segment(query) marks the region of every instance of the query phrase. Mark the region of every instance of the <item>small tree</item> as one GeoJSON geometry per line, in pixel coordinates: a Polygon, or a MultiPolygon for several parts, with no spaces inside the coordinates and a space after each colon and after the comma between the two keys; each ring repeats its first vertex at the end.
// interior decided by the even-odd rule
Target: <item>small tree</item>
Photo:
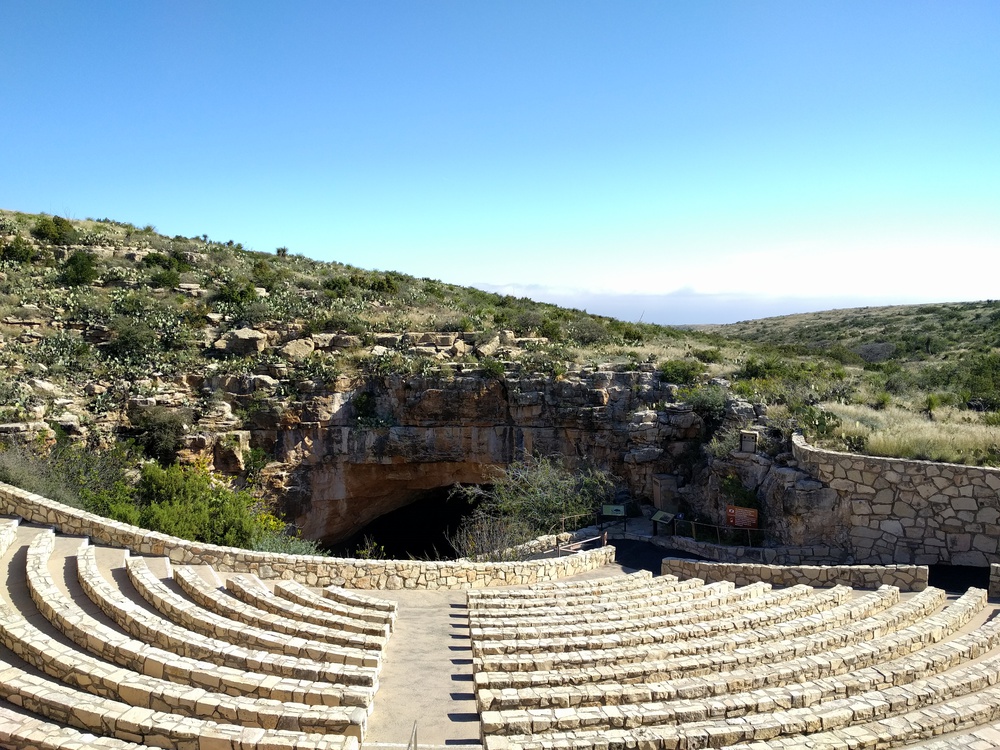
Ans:
{"type": "Polygon", "coordinates": [[[98,274],[94,257],[91,253],[82,250],[74,253],[65,263],[62,270],[62,280],[70,286],[78,286],[90,284],[97,279],[98,274]]]}
{"type": "Polygon", "coordinates": [[[572,529],[588,524],[601,504],[613,500],[616,484],[608,473],[592,468],[575,471],[568,470],[557,456],[517,461],[498,474],[492,486],[456,486],[451,495],[476,504],[476,509],[450,540],[460,555],[483,557],[489,559],[509,559],[511,548],[540,535],[559,531],[564,527],[572,529]]]}

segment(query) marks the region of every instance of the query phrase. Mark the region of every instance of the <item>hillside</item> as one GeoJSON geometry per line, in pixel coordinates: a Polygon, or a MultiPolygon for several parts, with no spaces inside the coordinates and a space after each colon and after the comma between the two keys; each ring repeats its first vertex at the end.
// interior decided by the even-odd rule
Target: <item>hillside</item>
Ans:
{"type": "Polygon", "coordinates": [[[767,451],[777,460],[795,428],[820,445],[862,453],[1000,465],[1000,360],[997,353],[1000,308],[993,302],[829,312],[691,330],[632,323],[413,276],[312,260],[282,248],[266,253],[206,237],[171,237],[111,219],[75,221],[0,210],[0,445],[0,479],[128,521],[199,539],[199,524],[218,527],[211,537],[287,549],[284,520],[295,519],[316,538],[342,537],[365,521],[413,500],[416,492],[484,482],[522,453],[560,454],[579,467],[591,462],[616,473],[634,497],[650,498],[655,475],[674,474],[691,483],[713,457],[725,458],[736,445],[740,427],[755,424],[766,432],[767,451]],[[219,477],[228,477],[232,492],[219,490],[219,477]],[[251,528],[241,524],[253,507],[251,528]]]}

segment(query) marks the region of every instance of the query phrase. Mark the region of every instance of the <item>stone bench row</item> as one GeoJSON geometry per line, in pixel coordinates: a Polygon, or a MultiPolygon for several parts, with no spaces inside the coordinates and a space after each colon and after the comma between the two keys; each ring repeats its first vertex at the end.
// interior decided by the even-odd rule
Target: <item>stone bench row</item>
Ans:
{"type": "Polygon", "coordinates": [[[222,588],[209,582],[193,568],[181,567],[173,571],[173,579],[191,600],[208,611],[237,622],[271,632],[382,654],[385,649],[388,636],[384,627],[378,635],[297,620],[285,615],[267,611],[228,594],[222,588]]]}
{"type": "MultiPolygon", "coordinates": [[[[132,638],[92,617],[56,586],[46,564],[29,564],[26,571],[29,594],[36,607],[46,620],[78,646],[109,662],[154,677],[166,679],[179,684],[226,694],[324,706],[355,706],[370,710],[375,691],[374,687],[335,685],[329,683],[279,677],[188,658],[132,638]]],[[[36,538],[29,550],[29,559],[47,559],[51,551],[51,533],[36,538]]]]}
{"type": "MultiPolygon", "coordinates": [[[[914,742],[947,733],[963,732],[983,725],[1000,723],[1000,686],[991,686],[978,692],[951,700],[946,703],[917,708],[890,718],[854,725],[845,729],[822,731],[809,735],[795,735],[743,744],[725,746],[722,750],[882,750],[886,748],[914,747],[914,742]]],[[[993,750],[1000,745],[1000,732],[996,732],[985,742],[965,744],[965,738],[959,736],[916,746],[923,750],[993,750]]],[[[970,732],[969,737],[973,738],[985,732],[970,732]]]]}
{"type": "Polygon", "coordinates": [[[0,747],[23,750],[148,750],[148,746],[107,737],[99,737],[91,733],[53,723],[28,713],[0,704],[0,747]]]}
{"type": "Polygon", "coordinates": [[[66,725],[99,735],[157,747],[169,747],[178,750],[208,750],[212,748],[236,750],[329,750],[357,747],[357,738],[353,737],[302,733],[275,729],[268,730],[214,722],[136,706],[82,692],[53,680],[23,669],[0,657],[0,699],[20,707],[58,725],[66,725]]]}
{"type": "Polygon", "coordinates": [[[995,622],[945,643],[940,643],[914,653],[889,655],[889,659],[872,666],[854,668],[843,674],[784,685],[746,690],[737,689],[731,693],[700,698],[679,697],[671,682],[646,685],[650,698],[643,697],[638,686],[632,686],[630,692],[612,689],[594,697],[589,705],[578,704],[572,713],[560,708],[515,709],[484,712],[481,719],[484,734],[512,734],[579,729],[611,728],[615,726],[655,726],[722,720],[772,711],[777,707],[818,707],[838,699],[902,686],[959,668],[995,649],[1000,643],[1000,623],[995,622]]]}
{"type": "MultiPolygon", "coordinates": [[[[120,748],[150,746],[202,750],[225,748],[245,750],[357,748],[363,724],[338,725],[336,708],[326,717],[323,710],[303,705],[300,712],[293,709],[286,725],[293,726],[298,718],[308,727],[314,719],[323,729],[345,729],[351,734],[331,735],[278,726],[281,715],[272,710],[279,702],[238,699],[151,678],[100,660],[49,635],[29,620],[21,610],[5,600],[0,601],[0,641],[12,656],[0,652],[0,700],[36,715],[31,721],[14,711],[15,724],[2,730],[18,740],[14,747],[23,748],[36,741],[21,732],[42,735],[36,746],[120,748]],[[248,726],[235,713],[251,713],[265,726],[248,726]],[[185,709],[196,716],[183,716],[185,709]],[[181,701],[180,711],[173,705],[181,701]]],[[[28,567],[52,581],[47,568],[53,537],[50,531],[39,531],[34,551],[29,547],[22,566],[4,549],[4,559],[16,578],[28,578],[28,567]]],[[[361,709],[348,709],[363,723],[367,713],[361,709]]]]}
{"type": "Polygon", "coordinates": [[[586,620],[566,622],[554,617],[552,622],[529,626],[517,621],[508,626],[471,628],[471,638],[480,641],[556,638],[575,635],[592,636],[616,633],[624,628],[634,631],[686,625],[770,609],[792,603],[813,593],[813,588],[802,586],[772,591],[769,584],[758,583],[736,589],[720,595],[678,604],[640,608],[623,612],[621,617],[606,619],[595,617],[586,620]]]}
{"type": "Polygon", "coordinates": [[[384,620],[380,621],[364,619],[347,614],[336,614],[292,601],[274,594],[259,578],[245,574],[232,574],[226,579],[225,586],[227,591],[241,601],[258,609],[302,623],[307,623],[344,632],[371,635],[386,639],[390,633],[390,624],[384,620]]]}
{"type": "MultiPolygon", "coordinates": [[[[470,603],[495,599],[546,598],[557,596],[572,596],[580,594],[590,595],[610,591],[623,591],[633,588],[646,586],[654,578],[649,570],[641,570],[624,576],[608,576],[600,578],[583,580],[536,583],[523,588],[502,588],[470,589],[467,593],[470,603]]],[[[677,581],[676,576],[662,576],[668,580],[677,581]]]]}
{"type": "MultiPolygon", "coordinates": [[[[184,686],[106,662],[72,645],[68,645],[41,630],[16,608],[0,601],[0,643],[26,663],[66,686],[79,687],[89,694],[163,712],[222,723],[314,733],[337,733],[362,738],[367,720],[367,712],[361,708],[317,706],[238,696],[230,696],[200,688],[184,686]]],[[[35,548],[29,551],[26,564],[28,569],[47,567],[48,557],[35,548]]]]}
{"type": "Polygon", "coordinates": [[[549,589],[536,593],[514,597],[468,598],[467,605],[470,612],[479,611],[493,612],[510,611],[514,613],[554,606],[568,607],[617,602],[628,602],[638,599],[645,599],[656,595],[686,590],[703,586],[704,582],[694,579],[681,581],[672,576],[663,576],[650,580],[645,578],[639,579],[635,585],[619,588],[603,583],[603,579],[598,579],[594,584],[594,588],[582,587],[573,592],[563,593],[549,589]]]}
{"type": "MultiPolygon", "coordinates": [[[[984,699],[976,693],[996,684],[1000,678],[1000,656],[994,654],[978,661],[965,661],[962,666],[928,676],[919,676],[903,685],[879,687],[873,682],[871,689],[846,697],[839,697],[813,705],[814,694],[803,688],[789,707],[772,703],[770,711],[714,720],[675,724],[662,724],[661,719],[669,720],[671,709],[666,703],[657,708],[647,705],[642,713],[628,711],[628,706],[609,706],[598,710],[603,714],[593,722],[600,728],[559,729],[547,728],[544,735],[511,736],[512,742],[504,744],[492,743],[488,734],[484,744],[488,750],[504,747],[547,748],[566,747],[581,748],[614,746],[619,741],[626,747],[629,740],[646,748],[718,747],[773,739],[777,736],[799,735],[848,729],[853,726],[900,717],[918,708],[938,707],[947,711],[949,701],[971,696],[979,703],[984,699]]],[[[563,712],[564,721],[591,721],[590,709],[563,712]]],[[[724,715],[726,708],[720,704],[719,709],[724,715]]]]}
{"type": "Polygon", "coordinates": [[[899,605],[899,591],[893,587],[884,587],[816,615],[812,615],[776,625],[711,637],[698,637],[695,632],[670,642],[585,651],[546,653],[519,653],[473,658],[474,672],[515,672],[556,673],[566,670],[599,670],[607,668],[647,675],[651,679],[657,674],[683,671],[689,674],[706,673],[777,658],[787,651],[798,651],[808,646],[821,650],[868,637],[872,633],[890,633],[940,608],[944,600],[944,592],[932,588],[899,605]],[[813,634],[821,634],[822,638],[810,639],[813,634]]]}
{"type": "Polygon", "coordinates": [[[337,646],[297,636],[290,636],[237,622],[207,610],[171,590],[149,568],[145,558],[126,555],[126,568],[129,579],[139,594],[160,613],[184,628],[233,643],[244,643],[251,647],[275,653],[325,662],[380,668],[381,662],[380,652],[337,646]]]}
{"type": "Polygon", "coordinates": [[[329,683],[373,688],[377,686],[378,669],[344,664],[329,664],[306,658],[250,649],[240,645],[240,641],[229,642],[188,630],[137,605],[108,583],[98,569],[93,547],[84,543],[77,555],[78,579],[86,595],[116,624],[132,637],[186,657],[268,675],[329,683]]]}
{"type": "Polygon", "coordinates": [[[815,590],[804,587],[793,592],[798,598],[785,597],[785,603],[757,611],[729,613],[722,609],[718,618],[660,625],[654,624],[647,628],[617,628],[616,632],[593,635],[567,636],[477,641],[473,635],[472,646],[474,656],[520,653],[548,653],[589,651],[655,644],[660,645],[675,641],[709,637],[721,633],[742,631],[798,619],[822,612],[842,604],[851,596],[851,590],[845,587],[823,590],[815,590]]]}
{"type": "Polygon", "coordinates": [[[939,613],[919,620],[912,625],[874,640],[857,642],[823,652],[768,662],[767,669],[754,668],[725,671],[699,676],[675,678],[663,673],[653,676],[646,671],[638,675],[631,674],[628,668],[564,673],[538,673],[536,681],[531,673],[480,673],[476,674],[477,700],[480,711],[503,710],[518,708],[567,708],[582,705],[612,705],[634,702],[704,698],[795,683],[843,674],[850,670],[869,667],[891,659],[918,651],[952,636],[986,606],[986,591],[971,588],[966,594],[939,613]],[[518,687],[512,687],[512,677],[520,678],[518,687]]]}
{"type": "Polygon", "coordinates": [[[394,629],[398,608],[398,603],[365,596],[349,590],[336,587],[329,587],[322,589],[320,594],[295,581],[279,581],[274,584],[275,595],[301,605],[332,614],[369,622],[386,624],[390,632],[394,629]]]}
{"type": "Polygon", "coordinates": [[[729,582],[718,582],[706,585],[696,578],[653,589],[645,589],[623,594],[607,594],[590,597],[582,597],[572,600],[554,599],[522,607],[510,607],[502,606],[469,610],[470,623],[513,622],[529,624],[536,622],[549,622],[554,619],[565,621],[590,621],[594,617],[608,619],[625,616],[633,609],[660,606],[699,606],[695,601],[733,591],[737,587],[729,582]]]}

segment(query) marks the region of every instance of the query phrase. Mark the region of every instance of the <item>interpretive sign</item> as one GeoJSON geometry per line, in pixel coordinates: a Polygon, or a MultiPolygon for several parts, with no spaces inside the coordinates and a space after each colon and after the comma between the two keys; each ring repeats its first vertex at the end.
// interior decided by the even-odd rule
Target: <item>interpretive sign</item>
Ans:
{"type": "Polygon", "coordinates": [[[742,430],[740,433],[740,451],[747,453],[756,453],[759,440],[759,432],[750,430],[742,430]]]}
{"type": "Polygon", "coordinates": [[[656,511],[651,517],[651,521],[659,523],[668,523],[673,520],[674,514],[663,511],[656,511]]]}
{"type": "Polygon", "coordinates": [[[728,526],[743,528],[750,528],[754,529],[758,528],[758,510],[751,508],[747,508],[730,505],[726,505],[726,520],[728,526]]]}
{"type": "Polygon", "coordinates": [[[611,504],[604,504],[602,507],[602,515],[606,516],[621,517],[625,517],[625,505],[611,504]]]}

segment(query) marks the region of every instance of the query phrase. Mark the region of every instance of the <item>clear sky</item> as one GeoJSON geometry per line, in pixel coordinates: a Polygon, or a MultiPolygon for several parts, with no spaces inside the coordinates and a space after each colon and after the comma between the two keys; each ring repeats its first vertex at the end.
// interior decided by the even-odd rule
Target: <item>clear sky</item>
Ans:
{"type": "Polygon", "coordinates": [[[281,245],[304,255],[547,299],[626,318],[668,323],[717,322],[835,306],[997,298],[1000,290],[1000,2],[843,0],[839,2],[515,0],[257,2],[5,0],[0,8],[0,208],[150,223],[165,234],[207,235],[268,252],[281,245]]]}

